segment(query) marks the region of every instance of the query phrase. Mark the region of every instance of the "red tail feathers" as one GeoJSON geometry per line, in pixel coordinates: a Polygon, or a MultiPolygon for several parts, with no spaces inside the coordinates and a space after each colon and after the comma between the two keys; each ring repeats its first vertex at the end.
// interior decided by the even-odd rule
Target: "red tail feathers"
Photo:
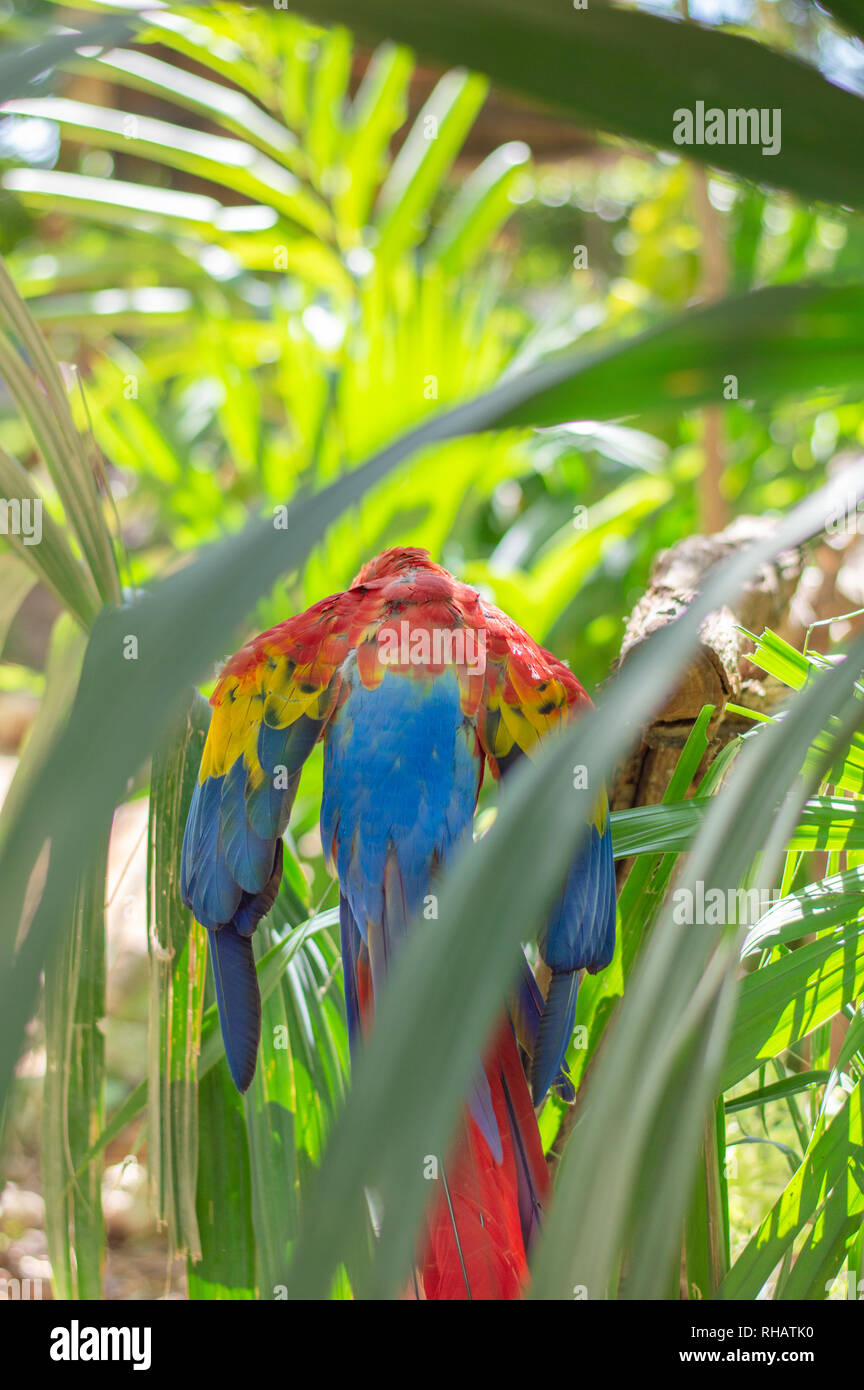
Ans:
{"type": "Polygon", "coordinates": [[[420,1271],[426,1300],[512,1300],[522,1298],[528,1279],[527,1254],[549,1184],[536,1118],[510,1023],[505,1019],[485,1064],[502,1149],[499,1162],[466,1107],[455,1147],[439,1179],[442,1189],[428,1217],[428,1237],[420,1271]]]}

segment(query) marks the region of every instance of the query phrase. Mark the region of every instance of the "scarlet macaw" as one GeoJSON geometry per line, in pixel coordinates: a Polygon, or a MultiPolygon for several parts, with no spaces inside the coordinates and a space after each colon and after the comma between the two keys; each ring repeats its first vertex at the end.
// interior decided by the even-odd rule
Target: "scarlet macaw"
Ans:
{"type": "MultiPolygon", "coordinates": [[[[560,723],[591,706],[588,696],[571,671],[506,616],[415,547],[387,550],[363,567],[351,587],[258,636],[228,661],[211,701],[214,710],[184,837],[181,890],[184,901],[209,932],[218,1008],[229,1068],[239,1091],[252,1082],[260,1034],[260,1002],[252,946],[253,930],[274,902],[282,874],[283,839],[304,761],[319,738],[324,741],[323,845],[339,884],[344,986],[352,1057],[368,1027],[389,960],[455,847],[469,838],[485,764],[497,779],[560,723]]],[[[573,1031],[579,970],[597,971],[609,963],[615,943],[615,888],[607,800],[601,792],[590,829],[539,939],[543,994],[528,966],[473,1083],[438,1199],[432,1205],[419,1272],[425,1298],[518,1298],[527,1282],[527,1252],[549,1184],[534,1110],[550,1088],[572,1095],[564,1058],[573,1031]]]]}

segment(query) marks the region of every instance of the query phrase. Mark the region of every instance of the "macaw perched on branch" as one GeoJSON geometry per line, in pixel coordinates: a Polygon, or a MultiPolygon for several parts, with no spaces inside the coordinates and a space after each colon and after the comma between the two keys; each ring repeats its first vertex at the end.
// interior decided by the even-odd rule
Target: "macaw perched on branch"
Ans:
{"type": "MultiPolygon", "coordinates": [[[[325,743],[321,840],[339,883],[344,983],[352,1057],[369,1027],[391,958],[455,848],[469,839],[485,764],[496,778],[535,750],[542,737],[592,704],[571,671],[498,610],[415,547],[388,550],[363,567],[349,590],[326,599],[251,641],[227,663],[211,701],[214,710],[183,844],[182,897],[209,934],[220,1020],[230,1072],[242,1092],[253,1079],[260,1033],[260,1004],[251,937],[275,899],[282,873],[282,841],[304,761],[319,738],[325,743]]],[[[526,1284],[528,1247],[548,1188],[535,1110],[551,1087],[572,1096],[564,1058],[573,1031],[579,970],[597,971],[609,963],[614,948],[615,890],[607,801],[601,792],[592,823],[540,937],[541,989],[528,966],[477,1072],[437,1199],[432,1203],[419,1273],[426,1299],[519,1298],[526,1284]]]]}

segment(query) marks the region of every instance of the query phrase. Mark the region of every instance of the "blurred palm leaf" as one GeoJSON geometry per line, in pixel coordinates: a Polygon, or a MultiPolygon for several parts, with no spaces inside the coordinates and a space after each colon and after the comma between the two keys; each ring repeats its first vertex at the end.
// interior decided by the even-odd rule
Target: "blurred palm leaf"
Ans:
{"type": "Polygon", "coordinates": [[[31,38],[10,45],[0,60],[0,103],[25,93],[47,74],[55,81],[54,69],[81,49],[106,46],[127,38],[136,28],[136,16],[114,14],[98,18],[79,29],[62,32],[47,38],[39,30],[36,43],[31,38]]]}
{"type": "Polygon", "coordinates": [[[195,1260],[201,1253],[196,1211],[196,1193],[198,1169],[198,1055],[203,1010],[206,953],[203,930],[182,905],[179,894],[180,854],[184,827],[209,722],[209,708],[197,695],[182,721],[154,756],[151,777],[148,828],[148,944],[150,956],[150,1018],[148,1060],[148,1155],[157,1216],[166,1224],[170,1251],[188,1251],[195,1260]]]}
{"type": "Polygon", "coordinates": [[[687,155],[760,182],[770,181],[810,199],[864,206],[864,177],[851,152],[864,135],[864,102],[832,84],[814,69],[750,39],[599,1],[576,13],[554,0],[535,0],[529,11],[515,0],[441,0],[434,13],[389,0],[296,0],[294,8],[317,22],[347,24],[367,39],[389,38],[405,43],[433,62],[463,65],[486,73],[505,88],[570,116],[576,123],[679,152],[673,136],[674,112],[704,102],[704,109],[782,109],[782,147],[766,159],[759,144],[691,145],[687,155]],[[838,129],[850,134],[844,149],[835,138],[838,129]]]}

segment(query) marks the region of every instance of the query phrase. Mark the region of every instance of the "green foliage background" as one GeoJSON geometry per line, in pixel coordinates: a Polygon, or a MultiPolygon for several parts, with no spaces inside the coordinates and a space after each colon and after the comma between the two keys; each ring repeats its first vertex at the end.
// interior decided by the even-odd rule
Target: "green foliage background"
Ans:
{"type": "MultiPolygon", "coordinates": [[[[513,945],[534,932],[579,834],[580,806],[568,769],[582,761],[603,778],[671,687],[704,615],[776,549],[817,535],[832,513],[857,506],[861,468],[821,490],[839,457],[864,444],[864,276],[861,45],[809,4],[759,6],[772,20],[771,46],[746,35],[753,24],[711,9],[706,26],[621,7],[444,0],[431,11],[384,0],[307,4],[292,13],[262,5],[175,6],[146,18],[95,3],[70,14],[43,2],[6,13],[1,115],[0,492],[45,499],[45,535],[37,548],[9,536],[0,557],[2,638],[37,583],[57,601],[44,674],[7,659],[4,686],[45,690],[0,821],[5,920],[0,948],[0,1076],[5,1094],[37,1001],[46,1048],[42,1149],[50,1258],[58,1297],[99,1296],[105,1250],[99,1191],[104,1149],[134,1121],[170,1246],[188,1253],[190,1297],[395,1296],[403,1283],[425,1194],[416,1154],[444,1150],[474,1057],[505,988],[513,945]],[[566,658],[591,690],[604,680],[655,553],[705,524],[704,408],[720,405],[725,446],[720,505],[730,512],[783,513],[779,536],[742,560],[604,694],[599,709],[518,781],[487,835],[448,879],[438,929],[413,941],[350,1092],[331,888],[316,841],[321,759],[306,772],[288,836],[285,883],[260,940],[265,1039],[253,1090],[237,1098],[221,1059],[201,932],[177,902],[177,852],[208,711],[192,691],[243,638],[347,583],[365,559],[388,544],[421,544],[566,658]],[[108,828],[115,806],[149,788],[150,1010],[146,1076],[106,1107],[104,891],[108,828]],[[470,161],[464,153],[492,80],[599,133],[589,156],[538,164],[519,140],[470,161]],[[768,162],[744,147],[693,147],[688,157],[726,163],[705,173],[671,146],[672,110],[696,101],[783,107],[783,154],[768,162]],[[48,874],[26,936],[17,930],[30,874],[50,840],[48,874]],[[407,122],[416,58],[443,69],[422,109],[407,122]],[[708,292],[705,245],[712,228],[725,250],[724,298],[708,292]],[[363,1190],[385,1193],[380,1232],[373,1239],[363,1190]]],[[[793,652],[767,633],[757,659],[791,687],[788,713],[738,742],[694,800],[682,801],[706,745],[698,723],[663,806],[616,817],[616,854],[638,860],[621,898],[620,949],[610,970],[582,987],[578,1017],[590,1041],[570,1059],[584,1086],[535,1266],[537,1297],[677,1297],[683,1239],[687,1296],[822,1298],[835,1274],[862,1269],[862,895],[860,644],[838,665],[793,652]],[[754,932],[681,930],[667,889],[675,884],[776,885],[783,899],[754,932]],[[756,1159],[760,1183],[745,1213],[727,1179],[726,1140],[756,1159]],[[831,1048],[831,1019],[850,1022],[839,1058],[831,1048]]],[[[540,1117],[550,1149],[564,1117],[556,1101],[540,1117]]],[[[837,20],[862,33],[852,0],[837,20]]]]}

